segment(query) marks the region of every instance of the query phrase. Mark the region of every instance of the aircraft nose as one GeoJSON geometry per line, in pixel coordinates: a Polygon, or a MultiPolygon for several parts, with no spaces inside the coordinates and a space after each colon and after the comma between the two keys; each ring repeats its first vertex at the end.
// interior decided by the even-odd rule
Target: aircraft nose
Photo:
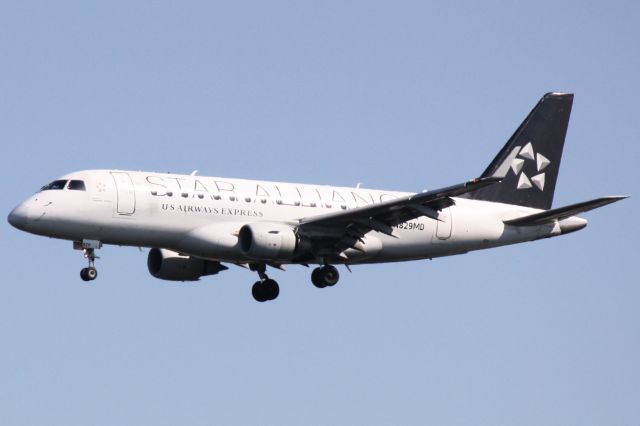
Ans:
{"type": "Polygon", "coordinates": [[[12,210],[8,217],[8,222],[16,228],[20,229],[24,229],[28,221],[28,207],[23,203],[22,203],[12,210]]]}

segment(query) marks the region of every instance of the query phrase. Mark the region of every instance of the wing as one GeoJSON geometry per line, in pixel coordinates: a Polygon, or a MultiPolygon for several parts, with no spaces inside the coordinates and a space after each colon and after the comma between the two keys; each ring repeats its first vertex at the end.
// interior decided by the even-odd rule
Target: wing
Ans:
{"type": "Polygon", "coordinates": [[[364,235],[373,230],[393,236],[393,226],[418,217],[426,216],[438,221],[438,212],[456,203],[452,198],[501,181],[501,177],[485,177],[471,180],[467,182],[440,189],[419,193],[380,203],[356,208],[346,211],[336,212],[300,219],[297,232],[311,241],[312,249],[317,256],[326,256],[338,255],[350,247],[361,251],[364,235]]]}

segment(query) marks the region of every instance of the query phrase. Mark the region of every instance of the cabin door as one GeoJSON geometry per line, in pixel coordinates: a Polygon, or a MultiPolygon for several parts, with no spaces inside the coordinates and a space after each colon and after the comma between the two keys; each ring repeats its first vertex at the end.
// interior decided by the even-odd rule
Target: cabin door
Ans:
{"type": "Polygon", "coordinates": [[[130,175],[125,172],[110,172],[115,182],[117,192],[116,211],[118,215],[132,215],[135,211],[136,203],[134,186],[130,175]]]}
{"type": "Polygon", "coordinates": [[[451,237],[452,231],[452,223],[450,209],[449,207],[441,210],[438,216],[437,226],[436,231],[436,235],[439,240],[445,240],[451,237]]]}

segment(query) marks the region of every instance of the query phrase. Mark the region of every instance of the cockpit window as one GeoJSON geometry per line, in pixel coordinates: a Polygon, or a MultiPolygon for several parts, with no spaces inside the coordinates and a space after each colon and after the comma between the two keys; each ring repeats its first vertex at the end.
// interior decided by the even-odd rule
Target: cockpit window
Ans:
{"type": "Polygon", "coordinates": [[[69,190],[78,190],[85,191],[86,189],[84,181],[80,180],[70,180],[68,187],[69,190]]]}
{"type": "Polygon", "coordinates": [[[65,186],[67,182],[67,180],[55,180],[49,184],[42,187],[40,191],[51,190],[62,190],[65,186]]]}

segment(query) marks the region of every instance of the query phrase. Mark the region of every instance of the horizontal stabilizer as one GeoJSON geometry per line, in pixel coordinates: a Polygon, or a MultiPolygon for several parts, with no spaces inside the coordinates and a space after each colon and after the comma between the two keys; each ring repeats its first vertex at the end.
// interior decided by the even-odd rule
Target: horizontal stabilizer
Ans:
{"type": "Polygon", "coordinates": [[[561,220],[593,209],[598,208],[626,198],[629,196],[608,196],[563,207],[553,209],[514,219],[504,221],[504,224],[516,226],[533,226],[540,225],[551,222],[555,220],[561,220]]]}

